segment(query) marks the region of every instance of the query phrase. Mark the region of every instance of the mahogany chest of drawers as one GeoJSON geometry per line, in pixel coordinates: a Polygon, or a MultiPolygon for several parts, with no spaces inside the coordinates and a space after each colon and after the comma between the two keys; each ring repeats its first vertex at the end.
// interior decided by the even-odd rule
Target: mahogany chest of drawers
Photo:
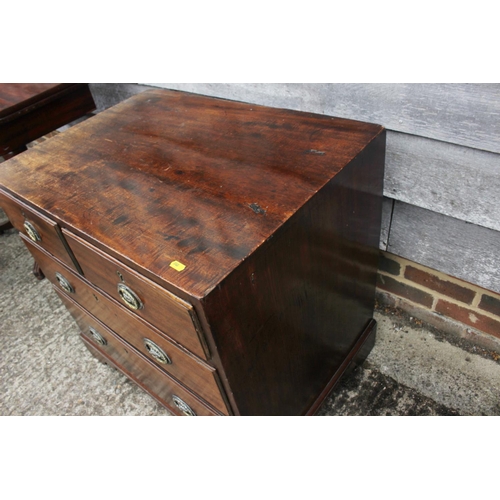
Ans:
{"type": "Polygon", "coordinates": [[[176,415],[313,415],[348,366],[369,352],[375,336],[373,309],[380,231],[386,131],[380,126],[307,113],[263,107],[167,90],[154,90],[141,93],[2,164],[0,175],[0,204],[81,329],[82,340],[96,356],[122,371],[176,415]]]}

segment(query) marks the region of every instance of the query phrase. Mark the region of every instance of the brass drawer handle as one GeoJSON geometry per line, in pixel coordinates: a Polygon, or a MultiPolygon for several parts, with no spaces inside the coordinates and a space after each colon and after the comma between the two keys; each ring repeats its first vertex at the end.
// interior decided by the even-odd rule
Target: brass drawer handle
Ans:
{"type": "Polygon", "coordinates": [[[41,237],[34,225],[30,222],[26,220],[25,219],[23,226],[28,236],[32,241],[37,242],[41,241],[41,237]]]}
{"type": "Polygon", "coordinates": [[[173,395],[172,398],[173,402],[175,405],[184,415],[189,416],[197,416],[195,412],[191,409],[189,405],[182,400],[182,399],[175,395],[173,395]]]}
{"type": "Polygon", "coordinates": [[[149,353],[154,359],[163,364],[172,364],[172,362],[168,355],[155,343],[149,339],[145,338],[143,340],[145,346],[149,353]]]}
{"type": "Polygon", "coordinates": [[[89,331],[94,340],[99,344],[103,346],[107,345],[107,340],[96,330],[92,327],[89,327],[89,331]]]}
{"type": "Polygon", "coordinates": [[[138,310],[143,309],[143,304],[141,300],[133,290],[123,283],[118,283],[118,292],[121,298],[128,307],[134,310],[138,310]]]}
{"type": "Polygon", "coordinates": [[[56,272],[56,278],[60,285],[66,292],[70,293],[74,293],[74,289],[67,279],[63,276],[60,273],[56,272]]]}

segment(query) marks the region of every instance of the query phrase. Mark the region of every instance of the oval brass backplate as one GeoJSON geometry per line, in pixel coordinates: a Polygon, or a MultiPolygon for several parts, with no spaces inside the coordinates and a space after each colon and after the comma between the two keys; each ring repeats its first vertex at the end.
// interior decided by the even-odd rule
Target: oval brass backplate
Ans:
{"type": "Polygon", "coordinates": [[[25,219],[23,226],[28,236],[32,241],[37,242],[41,241],[41,237],[34,225],[30,222],[26,220],[25,219]]]}
{"type": "Polygon", "coordinates": [[[107,345],[107,342],[105,338],[96,330],[92,327],[89,327],[89,331],[94,340],[99,344],[103,346],[107,345]]]}
{"type": "Polygon", "coordinates": [[[117,287],[118,288],[118,292],[121,298],[126,305],[130,308],[134,310],[138,310],[143,309],[143,304],[141,300],[138,296],[133,290],[123,283],[119,283],[117,287]]]}
{"type": "Polygon", "coordinates": [[[173,402],[175,405],[184,415],[189,416],[197,416],[196,414],[187,403],[185,403],[182,399],[175,395],[173,395],[172,398],[173,402]]]}
{"type": "Polygon", "coordinates": [[[156,343],[147,338],[143,338],[143,342],[146,348],[152,357],[159,362],[163,364],[172,364],[170,357],[166,354],[164,350],[159,347],[156,343]]]}
{"type": "Polygon", "coordinates": [[[74,289],[67,279],[62,275],[60,273],[56,272],[56,278],[60,285],[66,292],[70,293],[74,293],[74,289]]]}

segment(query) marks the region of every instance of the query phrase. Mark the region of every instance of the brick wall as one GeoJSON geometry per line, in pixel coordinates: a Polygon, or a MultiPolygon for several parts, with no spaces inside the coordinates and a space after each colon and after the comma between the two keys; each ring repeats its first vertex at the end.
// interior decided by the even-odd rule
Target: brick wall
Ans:
{"type": "MultiPolygon", "coordinates": [[[[381,252],[377,289],[377,298],[383,303],[389,303],[402,307],[421,319],[432,322],[432,317],[449,319],[456,324],[463,325],[464,330],[469,327],[475,330],[500,339],[500,295],[490,291],[405,259],[387,252],[381,252]]],[[[438,326],[442,327],[442,320],[438,326]]]]}

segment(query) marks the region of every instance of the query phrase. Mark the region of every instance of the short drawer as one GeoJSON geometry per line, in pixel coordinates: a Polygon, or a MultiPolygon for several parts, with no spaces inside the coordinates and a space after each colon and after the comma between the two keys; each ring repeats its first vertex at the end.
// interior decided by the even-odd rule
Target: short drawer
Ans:
{"type": "Polygon", "coordinates": [[[207,358],[207,348],[193,306],[106,254],[66,230],[62,231],[80,266],[86,279],[126,306],[134,313],[144,319],[200,357],[207,358]]]}
{"type": "Polygon", "coordinates": [[[96,343],[93,338],[84,333],[81,335],[84,342],[104,358],[110,360],[110,364],[117,368],[176,415],[201,416],[218,416],[217,412],[206,405],[195,396],[163,372],[158,369],[131,347],[126,344],[108,330],[106,336],[107,344],[103,346],[96,343]]]}
{"type": "Polygon", "coordinates": [[[13,198],[0,190],[0,204],[13,226],[23,234],[70,267],[79,272],[81,271],[75,262],[66,243],[59,227],[55,222],[38,213],[21,202],[13,198]]]}
{"type": "MultiPolygon", "coordinates": [[[[93,292],[98,297],[98,301],[91,299],[89,311],[99,314],[101,321],[91,315],[68,296],[67,292],[63,291],[55,285],[56,291],[71,314],[85,335],[94,336],[98,344],[101,335],[106,342],[108,328],[134,347],[156,365],[173,376],[203,399],[223,413],[227,413],[227,409],[218,386],[218,377],[214,368],[200,362],[150,328],[146,327],[142,322],[95,290],[93,292]]],[[[81,293],[81,288],[87,286],[84,282],[80,283],[76,277],[68,276],[75,284],[74,289],[81,293]]]]}
{"type": "Polygon", "coordinates": [[[98,331],[103,324],[124,339],[161,368],[171,374],[223,413],[228,413],[219,386],[219,381],[215,369],[193,355],[136,316],[125,308],[107,297],[33,244],[22,237],[24,242],[46,276],[53,284],[67,307],[82,329],[87,328],[89,324],[98,331]],[[171,363],[159,362],[163,352],[171,363]]]}

